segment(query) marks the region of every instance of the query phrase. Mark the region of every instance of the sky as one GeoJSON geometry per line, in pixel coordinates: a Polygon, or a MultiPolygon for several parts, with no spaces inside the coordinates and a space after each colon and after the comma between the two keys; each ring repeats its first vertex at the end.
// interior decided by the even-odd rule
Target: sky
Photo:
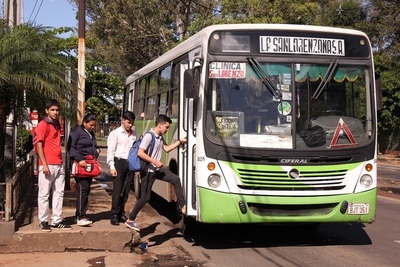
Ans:
{"type": "Polygon", "coordinates": [[[67,26],[73,27],[77,28],[78,23],[76,18],[77,8],[71,4],[68,0],[22,0],[23,4],[22,6],[23,8],[22,12],[23,16],[23,22],[34,22],[34,24],[49,27],[55,28],[67,26]]]}

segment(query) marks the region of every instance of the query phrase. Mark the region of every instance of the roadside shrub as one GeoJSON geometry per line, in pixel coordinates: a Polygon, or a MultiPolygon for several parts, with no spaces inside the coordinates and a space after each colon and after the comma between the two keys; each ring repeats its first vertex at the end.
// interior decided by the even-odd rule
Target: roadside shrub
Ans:
{"type": "Polygon", "coordinates": [[[33,138],[31,134],[27,129],[22,127],[18,127],[17,130],[17,136],[16,153],[17,157],[21,160],[26,160],[26,157],[29,152],[33,149],[33,138]]]}

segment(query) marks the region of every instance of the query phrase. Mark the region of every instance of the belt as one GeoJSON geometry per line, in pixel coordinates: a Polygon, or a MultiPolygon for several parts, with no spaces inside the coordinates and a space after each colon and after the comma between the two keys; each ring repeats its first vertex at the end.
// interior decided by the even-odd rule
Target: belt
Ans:
{"type": "Polygon", "coordinates": [[[116,157],[113,158],[116,160],[125,160],[126,162],[127,159],[116,157]]]}

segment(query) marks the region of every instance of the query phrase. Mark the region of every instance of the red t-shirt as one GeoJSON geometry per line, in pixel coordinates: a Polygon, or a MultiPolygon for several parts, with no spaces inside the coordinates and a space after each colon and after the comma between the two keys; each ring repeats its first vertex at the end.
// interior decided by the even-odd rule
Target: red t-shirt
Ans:
{"type": "MultiPolygon", "coordinates": [[[[61,141],[60,125],[58,122],[54,123],[48,118],[46,117],[39,122],[36,128],[35,135],[35,143],[39,141],[43,141],[43,148],[46,159],[48,165],[55,165],[62,164],[61,141]]],[[[38,162],[39,166],[44,165],[38,156],[38,162]]]]}

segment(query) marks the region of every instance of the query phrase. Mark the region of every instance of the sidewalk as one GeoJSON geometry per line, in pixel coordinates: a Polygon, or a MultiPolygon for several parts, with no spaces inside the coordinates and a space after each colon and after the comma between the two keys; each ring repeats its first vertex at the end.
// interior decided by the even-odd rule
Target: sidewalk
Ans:
{"type": "MultiPolygon", "coordinates": [[[[118,226],[110,225],[110,219],[112,179],[108,174],[109,169],[106,163],[107,148],[103,148],[99,160],[102,170],[102,174],[93,181],[89,198],[88,216],[94,223],[88,227],[77,226],[74,222],[76,198],[76,193],[72,191],[65,191],[64,197],[63,214],[65,222],[72,225],[73,230],[54,230],[50,232],[45,232],[40,229],[37,214],[37,182],[32,192],[30,209],[24,223],[13,236],[13,238],[5,243],[0,243],[0,266],[21,267],[27,266],[38,267],[100,266],[118,267],[145,266],[202,266],[193,261],[187,251],[176,245],[174,239],[176,237],[183,238],[178,229],[170,229],[171,223],[167,221],[161,224],[157,213],[150,206],[146,205],[137,217],[141,227],[140,234],[128,228],[122,223],[118,226]],[[141,245],[148,245],[147,249],[141,245]]],[[[131,211],[136,200],[132,190],[125,208],[126,212],[131,211]]]]}
{"type": "MultiPolygon", "coordinates": [[[[103,152],[99,159],[102,169],[102,174],[93,180],[89,197],[89,202],[88,215],[93,224],[89,226],[78,226],[75,222],[76,191],[66,190],[64,195],[63,216],[66,223],[72,225],[73,230],[53,230],[50,232],[44,232],[39,227],[39,221],[37,215],[37,182],[34,182],[34,188],[31,198],[30,208],[23,224],[15,233],[12,239],[8,242],[6,246],[0,246],[0,253],[27,252],[57,252],[86,250],[101,251],[124,252],[130,252],[132,248],[140,243],[140,235],[135,231],[130,230],[122,223],[118,226],[114,226],[110,224],[111,193],[112,187],[112,177],[108,175],[108,167],[105,160],[105,153],[103,152]]],[[[134,194],[132,193],[126,206],[127,211],[131,210],[136,200],[134,194]]]]}

